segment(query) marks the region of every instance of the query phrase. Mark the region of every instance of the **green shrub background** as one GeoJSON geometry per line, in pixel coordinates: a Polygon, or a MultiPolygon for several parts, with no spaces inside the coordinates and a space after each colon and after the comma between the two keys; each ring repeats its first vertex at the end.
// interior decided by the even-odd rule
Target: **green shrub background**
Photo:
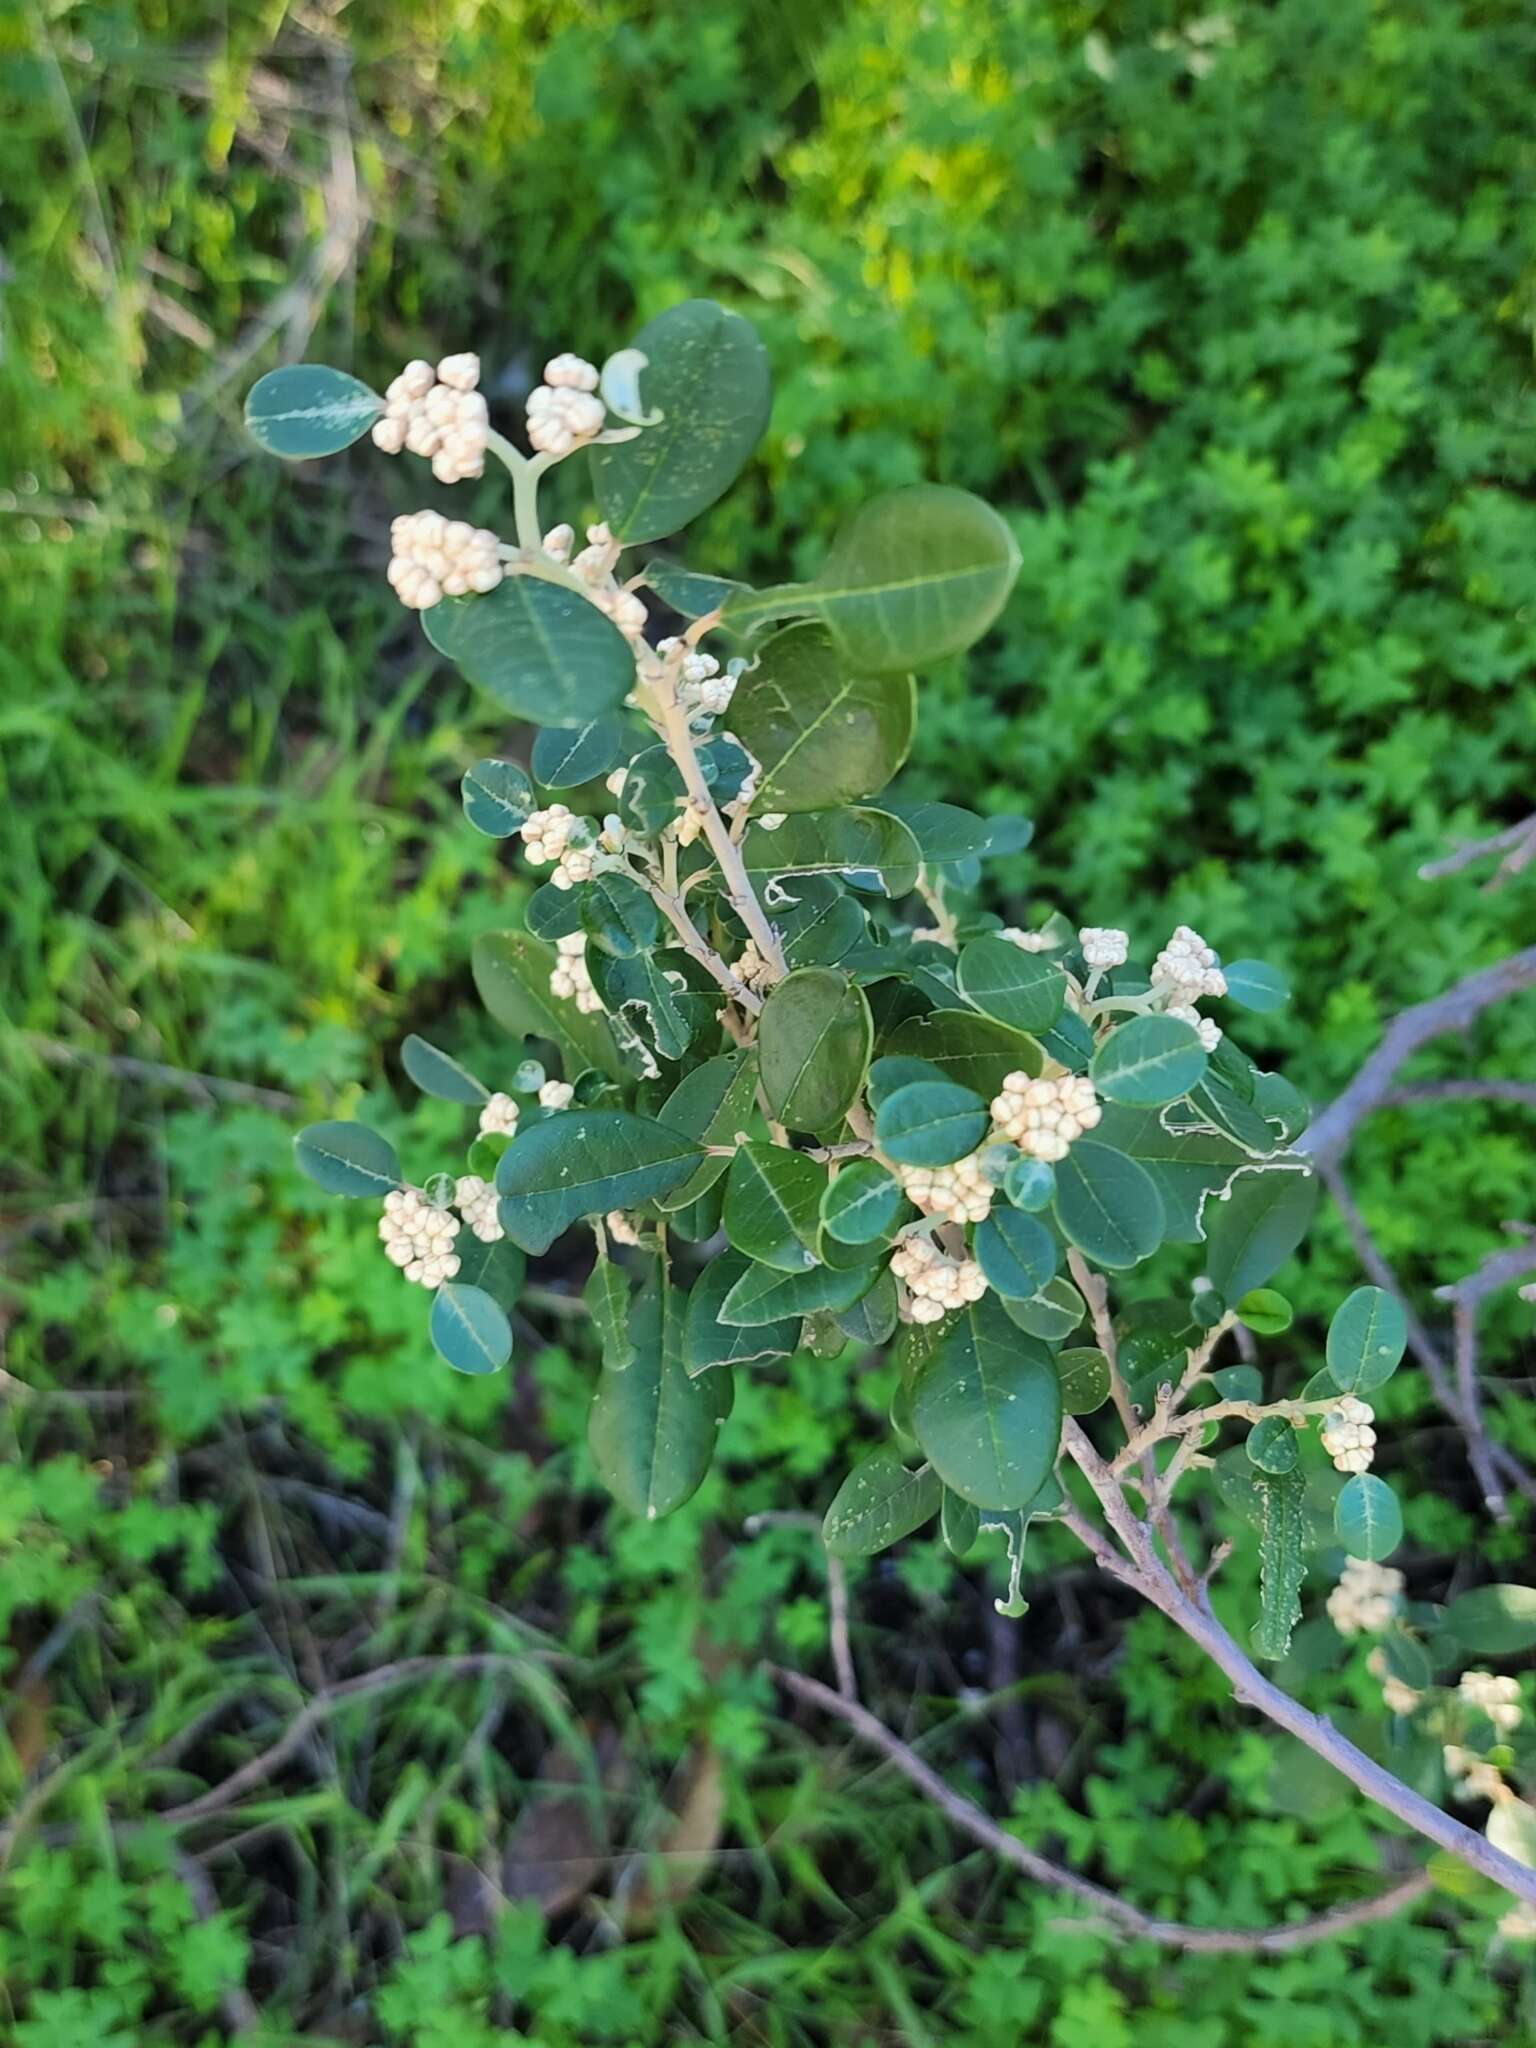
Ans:
{"type": "MultiPolygon", "coordinates": [[[[1530,938],[1536,879],[1419,881],[1418,866],[1532,808],[1536,646],[1536,17],[1518,0],[1285,0],[1203,16],[1165,4],[918,0],[355,4],[332,12],[64,1],[0,18],[0,872],[4,875],[0,1612],[10,1702],[0,1803],[45,1799],[0,1875],[0,2032],[23,2048],[217,2042],[888,2042],[1064,2048],[1406,2047],[1536,2038],[1521,1953],[1484,1954],[1497,1902],[1480,1896],[1285,1958],[1186,1959],[1064,1925],[1066,1905],[1001,1875],[882,1773],[781,1710],[761,1658],[821,1666],[826,1596],[813,1540],[796,1527],[742,1535],[751,1513],[824,1507],[833,1474],[890,1393],[883,1372],[808,1360],[741,1388],[720,1471],[674,1522],[642,1529],[603,1509],[582,1446],[585,1340],[551,1300],[530,1305],[514,1387],[446,1375],[363,1221],[293,1176],[289,1127],[361,1105],[419,1155],[457,1136],[455,1112],[410,1101],[392,1047],[413,1027],[496,1057],[463,972],[471,936],[512,913],[520,888],[455,820],[462,763],[516,737],[436,667],[381,577],[389,517],[445,496],[368,450],[301,472],[256,457],[237,425],[243,388],[291,342],[382,383],[407,356],[477,347],[507,415],[555,348],[600,355],[678,296],[717,295],[762,327],[779,385],[761,462],[689,541],[699,565],[748,576],[810,568],[839,513],[874,489],[929,475],[982,492],[1009,514],[1025,565],[1004,622],[971,660],[925,680],[913,790],[1035,817],[1037,843],[1001,873],[999,908],[1156,930],[1178,920],[1288,971],[1296,1000],[1247,1036],[1321,1101],[1351,1073],[1391,1013],[1530,938]],[[499,1675],[388,1691],[327,1721],[300,1758],[190,1837],[152,1821],[261,1750],[315,1685],[408,1656],[500,1651],[499,1675]],[[588,1786],[558,1853],[593,1857],[597,1904],[523,1898],[481,1939],[487,1882],[552,1781],[588,1786]],[[337,276],[318,260],[356,194],[362,232],[337,276]]],[[[998,1570],[917,1541],[855,1585],[856,1643],[870,1698],[983,1802],[1155,1911],[1255,1923],[1359,1895],[1377,1864],[1378,1818],[1297,1768],[1155,1618],[1132,1618],[1047,1540],[1016,1638],[990,1621],[998,1570]]],[[[1379,1115],[1350,1162],[1363,1211],[1418,1289],[1457,1277],[1533,1202],[1528,1112],[1460,1103],[1379,1115]]],[[[1386,1402],[1388,1459],[1411,1488],[1410,1570],[1427,1596],[1478,1559],[1518,1574],[1528,1537],[1482,1523],[1450,1433],[1407,1373],[1386,1402]]],[[[1536,1072],[1536,1009],[1527,998],[1436,1051],[1423,1073],[1536,1072]]],[[[1528,1309],[1490,1315],[1499,1430],[1530,1455],[1528,1309]]],[[[1289,1279],[1304,1349],[1356,1268],[1329,1215],[1289,1279]]],[[[1290,1677],[1338,1715],[1373,1703],[1362,1658],[1290,1677]]],[[[1227,1596],[1242,1615],[1253,1562],[1238,1554],[1227,1596]]],[[[495,518],[495,483],[452,499],[495,518]]]]}

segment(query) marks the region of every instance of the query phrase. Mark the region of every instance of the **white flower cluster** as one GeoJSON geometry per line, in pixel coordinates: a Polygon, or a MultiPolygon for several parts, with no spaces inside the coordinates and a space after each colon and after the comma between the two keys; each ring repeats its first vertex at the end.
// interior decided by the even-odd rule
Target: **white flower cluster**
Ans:
{"type": "Polygon", "coordinates": [[[1154,961],[1151,976],[1154,985],[1169,993],[1173,1002],[1192,1003],[1202,996],[1220,997],[1226,994],[1227,984],[1219,966],[1218,957],[1197,932],[1187,925],[1180,925],[1154,961]]]}
{"type": "Polygon", "coordinates": [[[987,1283],[979,1265],[973,1260],[949,1260],[925,1235],[911,1235],[900,1241],[892,1254],[890,1269],[894,1277],[903,1282],[910,1296],[910,1315],[915,1323],[932,1323],[941,1320],[949,1311],[980,1299],[987,1292],[987,1283]]]}
{"type": "Polygon", "coordinates": [[[1485,1716],[1501,1734],[1509,1732],[1519,1724],[1523,1716],[1519,1683],[1515,1677],[1497,1675],[1484,1671],[1469,1671],[1461,1675],[1458,1686],[1459,1697],[1466,1707],[1485,1716]]]}
{"type": "Polygon", "coordinates": [[[1320,1426],[1321,1441],[1324,1450],[1339,1471],[1348,1474],[1358,1474],[1367,1471],[1373,1462],[1376,1434],[1373,1427],[1374,1412],[1370,1405],[1353,1395],[1347,1395],[1323,1417],[1320,1426]]]}
{"type": "Polygon", "coordinates": [[[391,556],[386,575],[403,605],[423,611],[446,597],[491,591],[502,581],[503,571],[497,537],[490,529],[474,529],[467,522],[447,519],[433,510],[395,517],[391,525],[391,556]]]}
{"type": "Polygon", "coordinates": [[[1213,1052],[1223,1037],[1222,1028],[1213,1020],[1201,1016],[1192,1004],[1171,1004],[1166,1007],[1164,1014],[1189,1024],[1195,1029],[1201,1044],[1207,1053],[1213,1052]]]}
{"type": "Polygon", "coordinates": [[[455,1200],[465,1223],[477,1239],[485,1243],[494,1243],[502,1240],[505,1234],[498,1217],[498,1197],[494,1186],[478,1176],[466,1175],[458,1178],[455,1185],[455,1200]]]}
{"type": "Polygon", "coordinates": [[[678,662],[676,693],[678,704],[692,716],[712,718],[723,714],[729,707],[736,685],[736,677],[729,673],[722,674],[718,660],[710,654],[689,648],[682,639],[668,638],[657,643],[656,653],[664,660],[678,662]]]}
{"type": "Polygon", "coordinates": [[[511,1095],[499,1092],[490,1096],[481,1109],[478,1126],[480,1135],[516,1135],[520,1107],[511,1095]]]}
{"type": "Polygon", "coordinates": [[[1479,1757],[1476,1753],[1458,1745],[1445,1745],[1441,1753],[1454,1796],[1461,1800],[1497,1802],[1503,1798],[1505,1790],[1502,1774],[1496,1766],[1479,1757]]]}
{"type": "Polygon", "coordinates": [[[1326,1607],[1330,1619],[1340,1635],[1381,1634],[1389,1628],[1399,1612],[1405,1581],[1401,1571],[1370,1561],[1347,1556],[1339,1583],[1327,1597],[1326,1607]]]}
{"type": "Polygon", "coordinates": [[[548,1080],[538,1089],[538,1103],[547,1110],[562,1111],[569,1107],[574,1093],[573,1084],[558,1080],[548,1080]]]}
{"type": "Polygon", "coordinates": [[[639,1230],[622,1210],[614,1210],[606,1214],[604,1222],[607,1233],[613,1242],[636,1247],[640,1241],[639,1230]]]}
{"type": "Polygon", "coordinates": [[[1379,1647],[1371,1652],[1367,1660],[1367,1669],[1380,1683],[1383,1703],[1389,1712],[1404,1717],[1414,1714],[1422,1700],[1424,1695],[1391,1672],[1385,1650],[1379,1647]]]}
{"type": "Polygon", "coordinates": [[[1054,942],[1046,932],[1029,931],[1015,927],[1007,927],[1000,930],[996,935],[1028,953],[1039,953],[1052,950],[1054,942]]]}
{"type": "Polygon", "coordinates": [[[586,938],[584,932],[563,936],[557,940],[557,960],[550,977],[550,991],[558,999],[575,1001],[578,1011],[584,1014],[596,1013],[602,1009],[602,1004],[593,986],[585,960],[586,938]]]}
{"type": "Polygon", "coordinates": [[[558,802],[530,814],[519,829],[526,859],[535,867],[555,864],[550,880],[557,889],[566,890],[591,878],[597,862],[589,822],[573,815],[567,806],[558,802]]]}
{"type": "Polygon", "coordinates": [[[378,1231],[389,1261],[403,1270],[406,1280],[432,1289],[456,1276],[461,1262],[452,1249],[461,1223],[448,1209],[435,1206],[417,1189],[395,1189],[386,1196],[378,1231]]]}
{"type": "Polygon", "coordinates": [[[1000,1133],[1032,1157],[1051,1163],[1064,1159],[1072,1142],[1099,1123],[1102,1114],[1093,1085],[1086,1077],[1067,1075],[1054,1079],[1033,1079],[1022,1071],[1007,1075],[1002,1092],[991,1102],[991,1115],[1000,1133]]]}
{"type": "Polygon", "coordinates": [[[941,1167],[900,1166],[897,1171],[904,1193],[922,1213],[959,1224],[978,1223],[989,1216],[995,1189],[982,1173],[978,1151],[941,1167]]]}
{"type": "Polygon", "coordinates": [[[739,980],[751,989],[760,991],[765,987],[771,971],[769,963],[763,959],[754,941],[749,937],[741,954],[731,965],[732,971],[739,980]]]}
{"type": "MultiPolygon", "coordinates": [[[[634,590],[618,587],[612,573],[622,550],[605,523],[598,523],[586,528],[588,545],[570,561],[570,568],[586,586],[592,603],[607,616],[632,642],[641,639],[649,621],[644,604],[634,590]]],[[[556,529],[555,537],[563,537],[570,529],[556,529]]]]}
{"type": "Polygon", "coordinates": [[[572,354],[564,352],[545,363],[544,381],[530,393],[526,406],[529,442],[535,450],[563,457],[601,432],[605,421],[605,406],[597,394],[600,379],[597,367],[572,354]]]}
{"type": "Polygon", "coordinates": [[[1110,969],[1124,964],[1128,958],[1129,936],[1125,931],[1114,928],[1085,927],[1080,930],[1078,936],[1085,963],[1092,970],[1110,969]]]}
{"type": "Polygon", "coordinates": [[[477,355],[462,353],[443,357],[435,370],[426,360],[414,360],[387,386],[385,412],[372,428],[373,443],[386,453],[398,453],[403,449],[431,459],[434,474],[443,484],[479,477],[483,472],[488,430],[487,401],[477,389],[481,368],[477,355]]]}

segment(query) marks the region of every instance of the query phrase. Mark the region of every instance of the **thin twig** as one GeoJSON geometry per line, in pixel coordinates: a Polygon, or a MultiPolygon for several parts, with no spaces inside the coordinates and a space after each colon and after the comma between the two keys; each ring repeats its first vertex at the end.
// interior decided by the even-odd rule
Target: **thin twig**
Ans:
{"type": "Polygon", "coordinates": [[[1505,857],[1484,887],[1484,893],[1491,893],[1536,858],[1536,813],[1510,827],[1480,840],[1461,842],[1453,853],[1421,866],[1417,872],[1420,880],[1435,880],[1457,873],[1493,853],[1503,853],[1505,857]]]}
{"type": "Polygon", "coordinates": [[[1468,1029],[1485,1008],[1536,983],[1536,949],[1533,945],[1467,977],[1441,995],[1403,1010],[1390,1022],[1380,1042],[1352,1080],[1297,1141],[1295,1149],[1326,1169],[1341,1160],[1359,1123],[1380,1105],[1400,1067],[1422,1046],[1449,1031],[1468,1029]]]}
{"type": "Polygon", "coordinates": [[[148,1086],[163,1087],[208,1102],[224,1100],[289,1112],[299,1106],[299,1098],[286,1091],[186,1070],[158,1062],[71,1045],[36,1033],[24,1032],[18,1036],[27,1049],[49,1065],[85,1067],[148,1086]]]}
{"type": "Polygon", "coordinates": [[[922,1758],[864,1707],[815,1680],[775,1666],[772,1674],[792,1695],[838,1719],[861,1740],[881,1753],[924,1797],[973,1840],[1038,1883],[1065,1891],[1094,1908],[1097,1914],[1131,1936],[1192,1953],[1282,1953],[1347,1933],[1352,1929],[1393,1916],[1426,1894],[1431,1880],[1421,1871],[1378,1895],[1287,1926],[1257,1930],[1193,1926],[1148,1915],[1113,1892],[1036,1853],[995,1823],[980,1807],[947,1784],[922,1758]]]}
{"type": "Polygon", "coordinates": [[[1457,1079],[1425,1082],[1387,1090],[1380,1099],[1380,1107],[1402,1107],[1449,1100],[1481,1100],[1513,1103],[1536,1107],[1536,1085],[1495,1077],[1486,1079],[1457,1079]]]}

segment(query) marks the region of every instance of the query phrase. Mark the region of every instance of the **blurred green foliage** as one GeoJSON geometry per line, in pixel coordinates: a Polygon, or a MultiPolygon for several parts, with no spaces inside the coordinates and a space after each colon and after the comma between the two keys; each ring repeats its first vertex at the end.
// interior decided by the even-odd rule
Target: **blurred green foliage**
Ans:
{"type": "MultiPolygon", "coordinates": [[[[1204,2048],[1533,2039],[1519,1954],[1480,1948],[1497,1902],[1461,1904],[1283,1958],[1184,1959],[1061,1926],[1072,1910],[1001,1875],[885,1776],[782,1719],[759,1660],[823,1657],[826,1585],[805,1529],[740,1536],[743,1513],[825,1506],[825,1480],[889,1397],[884,1375],[810,1360],[743,1385],[724,1445],[732,1477],[657,1529],[605,1517],[583,1448],[584,1335],[533,1301],[513,1385],[444,1375],[365,1227],[292,1175],[286,1132],[304,1114],[365,1113],[399,1137],[433,1134],[441,1104],[405,1109],[391,1050],[403,1032],[449,1017],[460,1053],[495,1050],[465,1002],[469,938],[506,919],[510,884],[454,813],[463,763],[513,737],[436,671],[381,579],[388,517],[422,502],[420,478],[362,451],[309,473],[253,459],[236,422],[250,376],[304,343],[380,382],[408,355],[478,347],[495,397],[514,403],[556,347],[598,354],[675,297],[708,291],[760,324],[781,380],[763,463],[689,542],[699,565],[750,576],[813,564],[834,518],[874,488],[934,475],[1006,506],[1026,559],[1020,592],[981,655],[927,688],[912,789],[1037,818],[1000,908],[1201,929],[1225,952],[1275,958],[1298,996],[1259,1036],[1319,1098],[1353,1070],[1388,1014],[1529,936],[1534,879],[1418,881],[1419,864],[1529,809],[1533,746],[1536,20],[1515,0],[1297,0],[1203,17],[1172,5],[785,4],[445,0],[292,19],[266,6],[61,0],[0,19],[0,665],[5,1335],[0,1556],[9,1699],[0,1799],[25,1817],[0,1878],[0,2015],[19,2048],[208,2042],[854,2041],[1204,2048]],[[326,1714],[299,1751],[202,1822],[159,1821],[274,1744],[305,1696],[406,1657],[507,1658],[505,1666],[400,1682],[326,1714]],[[586,1872],[568,1897],[502,1865],[511,1848],[586,1872]]],[[[870,1698],[997,1812],[1153,1910],[1256,1923],[1353,1897],[1376,1882],[1376,1818],[1300,1773],[1163,1627],[1083,1584],[1048,1532],[1011,1648],[989,1620],[999,1569],[917,1544],[855,1585],[855,1640],[870,1698]]],[[[1382,1113],[1356,1147],[1357,1196],[1387,1249],[1421,1287],[1466,1271],[1529,1200],[1529,1135],[1516,1108],[1457,1103],[1382,1113]]],[[[1384,1404],[1392,1451],[1421,1481],[1409,1525],[1416,1590],[1436,1594],[1470,1546],[1508,1568],[1526,1536],[1482,1528],[1459,1456],[1405,1372],[1384,1404]]],[[[1536,1012],[1496,1012],[1424,1071],[1532,1073],[1536,1012]]],[[[1335,1224],[1289,1281],[1302,1344],[1357,1271],[1335,1224]]],[[[1363,1654],[1291,1677],[1335,1714],[1373,1705],[1363,1654]]],[[[1497,1427],[1536,1451],[1514,1376],[1497,1427]]],[[[1510,1363],[1520,1311],[1502,1306],[1489,1325],[1510,1363]]],[[[1229,1598],[1251,1604],[1252,1558],[1238,1553],[1229,1598]]]]}

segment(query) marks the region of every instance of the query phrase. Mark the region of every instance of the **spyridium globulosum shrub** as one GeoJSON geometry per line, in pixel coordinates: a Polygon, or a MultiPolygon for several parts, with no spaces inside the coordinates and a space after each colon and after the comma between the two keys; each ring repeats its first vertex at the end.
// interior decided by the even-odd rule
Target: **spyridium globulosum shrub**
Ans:
{"type": "Polygon", "coordinates": [[[324,457],[362,438],[450,486],[503,464],[512,484],[508,535],[423,509],[393,521],[388,579],[436,649],[534,734],[528,759],[473,762],[461,784],[467,827],[505,842],[535,883],[522,926],[474,942],[474,981],[510,1050],[485,1078],[418,1036],[401,1053],[415,1086],[465,1108],[466,1150],[413,1183],[385,1138],[357,1122],[319,1123],[298,1135],[297,1162],[322,1188],[377,1205],[384,1258],[430,1295],[429,1337],[450,1368],[481,1374],[507,1366],[526,1261],[584,1229],[594,1252],[583,1296],[602,1349],[588,1427],[595,1467],[625,1509],[658,1518],[686,1502],[709,1470],[739,1370],[759,1373],[803,1347],[828,1363],[889,1346],[898,1370],[887,1439],[834,1486],[823,1534],[834,1557],[871,1556],[934,1520],[956,1554],[993,1528],[1010,1547],[1005,1614],[1021,1614],[1025,1537],[1034,1520],[1063,1520],[1102,1564],[1200,1639],[1245,1693],[1385,1803],[1381,1770],[1340,1737],[1320,1741],[1221,1629],[1173,1514],[1178,1489],[1207,1484],[1259,1530],[1263,1567],[1253,1652],[1281,1659],[1299,1615],[1309,1554],[1346,1562],[1326,1608],[1341,1635],[1366,1637],[1387,1713],[1420,1722],[1442,1750],[1450,1795],[1491,1802],[1488,1841],[1400,1785],[1399,1814],[1534,1903],[1536,1818],[1507,1782],[1522,1715],[1518,1685],[1478,1671],[1447,1681],[1457,1617],[1415,1609],[1386,1560],[1403,1530],[1393,1490],[1375,1473],[1372,1395],[1398,1368],[1409,1333],[1394,1295],[1363,1286],[1339,1307],[1318,1369],[1260,1368],[1250,1338],[1282,1337],[1291,1311],[1268,1284],[1307,1232],[1317,1194],[1298,1091],[1247,1056],[1236,1019],[1286,1002],[1280,974],[1257,960],[1224,961],[1198,931],[1134,932],[1054,913],[1027,931],[976,905],[985,862],[1028,845],[1029,822],[890,794],[912,740],[920,672],[969,648],[1001,613],[1019,568],[1010,526],[976,496],[936,483],[891,490],[848,518],[811,580],[756,589],[683,564],[663,546],[723,495],[746,463],[770,416],[770,367],[752,326],[709,301],[668,309],[602,365],[556,354],[526,403],[527,454],[493,428],[473,354],[409,363],[381,395],[341,371],[301,364],[262,377],[246,405],[251,434],[280,457],[324,457]],[[540,480],[580,455],[599,515],[582,536],[542,524],[540,480]],[[1198,1248],[1197,1281],[1155,1285],[1162,1247],[1198,1248]]]}

